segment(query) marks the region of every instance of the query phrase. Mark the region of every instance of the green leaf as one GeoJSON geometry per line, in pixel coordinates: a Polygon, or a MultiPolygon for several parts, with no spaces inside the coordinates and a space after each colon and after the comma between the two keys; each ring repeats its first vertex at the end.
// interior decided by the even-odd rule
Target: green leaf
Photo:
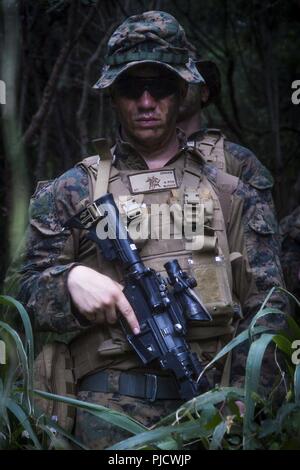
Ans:
{"type": "Polygon", "coordinates": [[[276,420],[268,419],[267,419],[261,423],[259,433],[259,438],[264,438],[274,433],[275,435],[278,430],[278,426],[276,420]]]}
{"type": "Polygon", "coordinates": [[[292,299],[298,306],[299,308],[300,306],[300,302],[298,298],[290,292],[284,288],[280,287],[276,287],[272,289],[279,291],[280,291],[284,293],[292,299]]]}
{"type": "Polygon", "coordinates": [[[244,390],[240,388],[234,387],[226,387],[218,389],[211,390],[183,404],[178,410],[161,419],[156,426],[160,426],[175,422],[177,415],[179,409],[183,412],[179,414],[181,417],[184,411],[196,412],[200,411],[206,408],[211,405],[215,405],[224,401],[227,399],[227,396],[235,396],[237,400],[244,400],[244,390]]]}
{"type": "Polygon", "coordinates": [[[2,379],[0,377],[0,431],[3,431],[4,425],[6,426],[8,434],[10,435],[11,434],[11,430],[9,418],[7,411],[6,405],[7,399],[5,394],[4,396],[4,387],[2,379]],[[1,420],[3,421],[1,424],[1,420]]]}
{"type": "Polygon", "coordinates": [[[25,335],[26,340],[25,349],[27,353],[29,362],[30,369],[33,365],[34,359],[34,353],[33,344],[34,344],[32,327],[30,319],[28,314],[23,306],[20,302],[9,296],[5,295],[0,295],[0,304],[6,304],[4,305],[14,306],[18,311],[20,315],[24,327],[25,335]]]}
{"type": "Polygon", "coordinates": [[[223,421],[217,426],[216,427],[213,434],[211,443],[209,449],[212,450],[217,450],[222,448],[222,441],[225,434],[227,430],[227,427],[226,422],[223,421]]]}
{"type": "Polygon", "coordinates": [[[291,356],[292,352],[291,345],[291,341],[286,338],[285,336],[276,334],[273,338],[273,342],[277,345],[279,349],[285,353],[289,357],[291,356]]]}
{"type": "MultiPolygon", "coordinates": [[[[156,444],[160,441],[164,439],[170,440],[170,435],[178,434],[183,441],[186,441],[190,439],[205,437],[209,436],[209,432],[202,428],[199,424],[198,420],[182,424],[174,426],[159,427],[153,430],[141,433],[135,436],[122,441],[110,447],[105,450],[131,450],[138,449],[148,444],[156,444]]],[[[164,446],[165,450],[168,447],[164,446]]]]}
{"type": "MultiPolygon", "coordinates": [[[[226,346],[222,348],[220,352],[215,356],[213,360],[208,363],[203,370],[199,377],[199,381],[203,374],[204,375],[206,370],[210,368],[214,363],[224,356],[234,348],[240,344],[248,340],[249,340],[249,334],[248,330],[241,332],[237,337],[236,337],[231,340],[226,346]]],[[[261,334],[265,332],[269,332],[271,328],[262,326],[257,326],[254,331],[253,329],[253,334],[261,334]]]]}
{"type": "Polygon", "coordinates": [[[34,343],[32,327],[31,322],[29,316],[24,307],[20,302],[16,300],[12,297],[7,295],[0,295],[0,304],[2,304],[15,307],[17,309],[22,321],[24,327],[25,335],[25,349],[27,356],[27,360],[28,366],[27,373],[24,377],[24,384],[25,392],[24,397],[25,403],[28,408],[30,414],[34,405],[31,396],[33,388],[33,376],[34,354],[34,343]]]}
{"type": "Polygon", "coordinates": [[[287,317],[287,321],[291,331],[293,334],[294,335],[292,339],[300,339],[300,327],[295,320],[291,315],[288,315],[287,317]]]}
{"type": "Polygon", "coordinates": [[[24,382],[24,391],[25,389],[24,397],[24,401],[25,401],[24,405],[27,409],[29,414],[31,414],[32,410],[30,393],[29,388],[29,374],[30,376],[29,370],[26,352],[20,337],[17,332],[6,323],[0,321],[0,337],[1,335],[1,329],[7,332],[12,338],[16,346],[19,358],[21,363],[24,382]]]}
{"type": "Polygon", "coordinates": [[[0,329],[0,337],[5,341],[6,353],[6,360],[7,364],[3,368],[3,372],[4,385],[1,380],[0,405],[0,416],[3,415],[7,416],[6,409],[6,404],[8,397],[10,397],[16,379],[19,372],[19,360],[13,340],[8,333],[0,329]]]}
{"type": "Polygon", "coordinates": [[[299,405],[300,405],[300,364],[299,364],[295,366],[294,381],[294,387],[295,403],[299,405]]]}
{"type": "Polygon", "coordinates": [[[251,434],[253,433],[255,404],[252,398],[252,393],[257,393],[263,356],[267,347],[272,340],[274,336],[273,334],[263,334],[261,337],[253,342],[250,347],[247,359],[246,367],[245,388],[245,411],[243,431],[244,449],[249,450],[253,449],[255,444],[251,434]]]}
{"type": "Polygon", "coordinates": [[[29,421],[29,416],[25,414],[25,413],[21,407],[14,401],[10,399],[7,402],[7,408],[13,413],[20,423],[23,428],[27,431],[30,438],[34,444],[37,449],[41,451],[42,447],[29,421]]]}
{"type": "Polygon", "coordinates": [[[88,450],[90,449],[77,439],[71,434],[66,431],[62,428],[56,423],[48,417],[44,417],[46,424],[41,424],[39,421],[38,425],[49,437],[51,440],[55,448],[61,448],[61,443],[57,441],[57,439],[55,435],[55,433],[57,433],[73,443],[74,444],[83,450],[88,450]]]}
{"type": "Polygon", "coordinates": [[[37,390],[34,390],[34,394],[38,395],[44,398],[73,405],[78,408],[82,409],[92,414],[97,417],[106,421],[112,424],[128,431],[135,434],[143,432],[148,429],[137,421],[127,415],[105,407],[104,406],[87,402],[46,392],[37,390]]]}
{"type": "Polygon", "coordinates": [[[276,419],[278,432],[281,432],[285,420],[292,412],[298,408],[298,406],[294,403],[284,403],[279,409],[277,413],[276,419]]]}
{"type": "Polygon", "coordinates": [[[200,421],[203,426],[208,430],[214,429],[220,422],[221,420],[220,414],[219,412],[213,404],[209,403],[206,407],[201,409],[200,413],[200,421]]]}
{"type": "Polygon", "coordinates": [[[237,416],[239,419],[240,415],[240,410],[236,403],[236,399],[233,398],[233,399],[229,396],[228,395],[227,402],[227,406],[231,414],[237,416]]]}
{"type": "MultiPolygon", "coordinates": [[[[268,308],[261,308],[257,314],[256,314],[252,320],[248,329],[249,337],[251,343],[253,340],[254,335],[256,334],[254,329],[257,321],[262,318],[270,314],[275,315],[277,314],[284,315],[286,314],[280,310],[276,308],[266,307],[268,308]]],[[[273,329],[269,327],[269,331],[273,329]]],[[[276,331],[276,328],[274,328],[274,331],[276,331]]]]}

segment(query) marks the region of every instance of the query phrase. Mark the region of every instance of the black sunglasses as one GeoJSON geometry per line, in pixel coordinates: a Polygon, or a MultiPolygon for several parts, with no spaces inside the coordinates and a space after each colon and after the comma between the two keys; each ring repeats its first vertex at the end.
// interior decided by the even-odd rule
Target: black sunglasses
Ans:
{"type": "Polygon", "coordinates": [[[149,93],[154,99],[159,100],[176,93],[179,91],[179,80],[175,78],[157,77],[151,78],[137,77],[131,76],[133,77],[126,77],[117,80],[114,86],[114,89],[117,95],[130,99],[139,99],[143,95],[144,91],[148,91],[149,93]]]}

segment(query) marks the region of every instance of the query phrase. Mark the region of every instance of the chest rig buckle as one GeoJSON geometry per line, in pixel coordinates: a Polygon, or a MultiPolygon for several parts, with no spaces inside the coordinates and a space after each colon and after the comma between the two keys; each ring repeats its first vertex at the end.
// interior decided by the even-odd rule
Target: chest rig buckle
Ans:
{"type": "Polygon", "coordinates": [[[142,203],[142,195],[139,196],[141,197],[134,196],[136,197],[130,196],[119,196],[119,200],[120,210],[121,214],[125,216],[130,222],[133,221],[139,221],[142,219],[144,210],[146,207],[146,205],[142,203]]]}
{"type": "Polygon", "coordinates": [[[197,225],[200,230],[201,234],[203,230],[204,218],[204,207],[201,200],[200,194],[198,189],[186,188],[184,192],[183,203],[184,201],[184,221],[187,225],[192,231],[197,225]]]}
{"type": "Polygon", "coordinates": [[[184,204],[193,205],[199,205],[200,203],[200,197],[199,190],[190,188],[188,189],[186,189],[184,193],[184,204]]]}
{"type": "Polygon", "coordinates": [[[101,212],[100,206],[98,206],[96,202],[94,202],[89,205],[82,211],[80,212],[78,216],[82,225],[87,229],[89,228],[96,223],[99,219],[103,217],[104,213],[101,212]]]}

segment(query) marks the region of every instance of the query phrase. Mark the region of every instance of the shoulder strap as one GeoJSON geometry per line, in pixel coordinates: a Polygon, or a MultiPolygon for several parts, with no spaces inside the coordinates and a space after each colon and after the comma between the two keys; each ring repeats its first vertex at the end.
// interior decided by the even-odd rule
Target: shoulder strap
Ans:
{"type": "Polygon", "coordinates": [[[224,142],[225,136],[220,130],[216,129],[207,129],[204,135],[198,140],[193,141],[189,141],[188,144],[197,148],[202,153],[204,157],[207,162],[211,163],[218,168],[226,172],[226,163],[224,147],[224,142]]]}
{"type": "Polygon", "coordinates": [[[89,180],[89,199],[91,203],[106,193],[108,188],[109,180],[111,173],[113,158],[112,154],[110,150],[109,145],[106,139],[95,139],[93,142],[97,151],[97,154],[86,158],[76,164],[76,166],[83,167],[87,173],[89,180]]]}
{"type": "Polygon", "coordinates": [[[78,167],[82,167],[86,169],[86,170],[90,170],[94,173],[96,173],[98,167],[99,157],[98,155],[93,155],[85,158],[79,162],[77,162],[75,166],[78,167]]]}
{"type": "MultiPolygon", "coordinates": [[[[216,188],[219,198],[225,222],[227,224],[230,215],[232,194],[234,193],[237,188],[239,182],[238,178],[223,171],[218,168],[215,184],[216,188]]],[[[203,171],[202,168],[203,163],[205,163],[202,152],[199,152],[199,150],[194,148],[194,149],[189,150],[189,154],[187,159],[185,172],[187,172],[192,175],[194,175],[199,179],[201,179],[201,175],[203,171]]],[[[191,186],[196,184],[190,184],[191,186]]]]}
{"type": "Polygon", "coordinates": [[[95,200],[107,193],[108,186],[113,157],[106,139],[94,139],[93,142],[100,158],[99,159],[98,169],[94,191],[93,200],[95,200]]]}
{"type": "Polygon", "coordinates": [[[239,178],[219,170],[217,174],[217,180],[216,182],[219,195],[220,202],[224,217],[225,223],[227,224],[229,220],[232,199],[232,195],[236,190],[239,182],[239,178]]]}

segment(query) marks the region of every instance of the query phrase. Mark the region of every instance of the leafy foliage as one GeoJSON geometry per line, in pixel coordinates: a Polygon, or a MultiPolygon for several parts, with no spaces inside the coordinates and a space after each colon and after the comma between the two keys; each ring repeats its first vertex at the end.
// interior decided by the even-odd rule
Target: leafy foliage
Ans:
{"type": "MultiPolygon", "coordinates": [[[[33,397],[35,394],[52,400],[61,401],[85,410],[92,414],[132,433],[131,437],[110,447],[111,450],[144,449],[180,450],[185,449],[231,450],[244,449],[300,449],[300,365],[293,358],[293,342],[300,339],[300,323],[290,316],[286,315],[289,328],[285,331],[278,332],[269,327],[257,324],[261,318],[271,315],[285,315],[280,310],[268,308],[267,304],[274,291],[282,288],[272,288],[260,310],[253,319],[249,328],[231,341],[206,367],[207,368],[241,343],[249,341],[249,352],[247,360],[244,389],[231,387],[216,388],[185,403],[175,412],[163,418],[153,428],[147,428],[126,415],[101,406],[33,389],[32,369],[33,365],[33,340],[31,326],[27,313],[20,303],[7,296],[0,296],[0,303],[14,305],[21,316],[25,332],[24,340],[6,323],[0,322],[0,335],[8,345],[8,364],[0,368],[0,447],[5,448],[44,449],[49,448],[87,448],[71,435],[59,427],[50,417],[40,414],[34,407],[33,397]],[[259,387],[261,364],[266,348],[272,340],[282,352],[285,359],[285,370],[281,369],[274,357],[286,389],[285,397],[280,404],[273,403],[273,389],[266,398],[259,395],[259,387]]],[[[288,293],[298,305],[299,301],[295,297],[288,293]]]]}

